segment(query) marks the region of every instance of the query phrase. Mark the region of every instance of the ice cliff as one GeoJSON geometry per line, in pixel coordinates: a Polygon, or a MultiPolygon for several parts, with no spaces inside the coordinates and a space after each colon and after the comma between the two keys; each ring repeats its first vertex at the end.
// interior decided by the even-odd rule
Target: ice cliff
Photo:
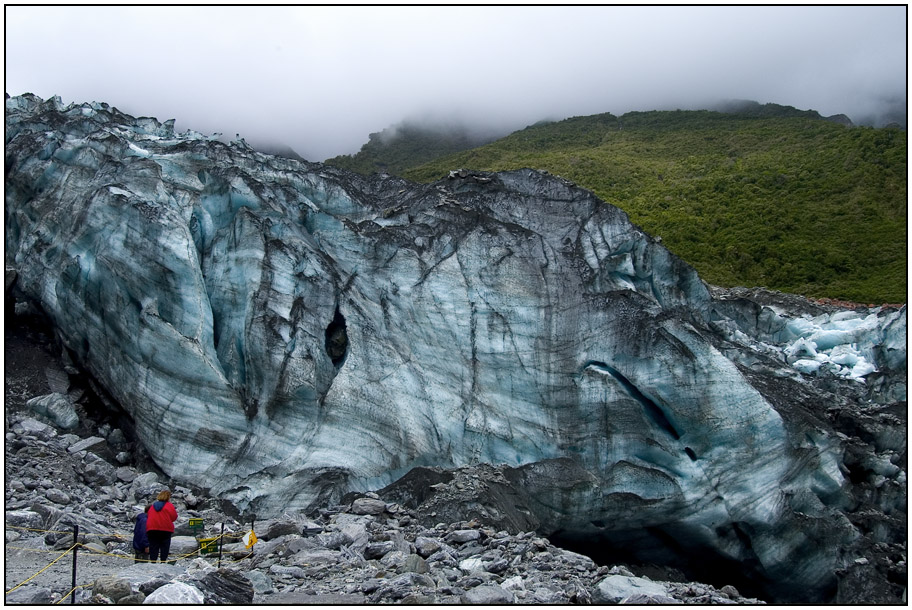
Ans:
{"type": "Polygon", "coordinates": [[[839,383],[872,404],[905,399],[905,309],[797,314],[747,298],[714,296],[690,267],[628,221],[625,213],[560,178],[530,170],[491,174],[458,172],[432,185],[418,185],[385,175],[364,178],[335,168],[256,153],[241,140],[227,144],[150,118],[133,118],[104,103],[70,105],[27,95],[6,100],[6,265],[18,292],[50,317],[70,358],[92,374],[134,420],[137,434],[161,468],[264,515],[335,500],[348,490],[379,489],[418,466],[454,467],[481,462],[522,468],[544,531],[660,549],[701,548],[813,599],[831,585],[840,549],[860,534],[839,510],[850,503],[840,435],[801,401],[839,383]],[[569,464],[557,479],[552,464],[569,464]]]}

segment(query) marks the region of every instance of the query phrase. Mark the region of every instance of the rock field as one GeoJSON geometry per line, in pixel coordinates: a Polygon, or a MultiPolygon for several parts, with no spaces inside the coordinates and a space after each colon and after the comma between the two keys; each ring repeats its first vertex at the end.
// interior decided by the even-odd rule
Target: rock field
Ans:
{"type": "MultiPolygon", "coordinates": [[[[133,565],[130,548],[131,522],[135,504],[149,500],[159,488],[172,485],[154,472],[142,472],[129,465],[114,466],[92,450],[104,449],[107,442],[62,433],[32,417],[12,416],[6,437],[7,489],[6,501],[7,585],[11,589],[72,546],[73,525],[80,525],[76,601],[105,604],[105,597],[118,603],[262,603],[467,603],[471,604],[664,603],[759,603],[754,599],[742,598],[732,586],[719,590],[705,584],[655,581],[637,577],[624,566],[598,566],[588,557],[558,548],[532,532],[511,533],[489,529],[476,522],[439,523],[431,527],[420,525],[420,516],[371,492],[354,498],[350,504],[328,507],[309,517],[297,514],[253,524],[259,540],[249,552],[241,542],[226,542],[219,570],[217,554],[199,555],[197,542],[187,524],[189,517],[203,517],[207,535],[217,535],[224,521],[227,533],[239,535],[249,528],[221,512],[217,502],[181,485],[172,487],[180,516],[172,547],[173,565],[133,565]]],[[[69,556],[6,596],[7,603],[52,603],[69,593],[72,561],[69,556]]]]}

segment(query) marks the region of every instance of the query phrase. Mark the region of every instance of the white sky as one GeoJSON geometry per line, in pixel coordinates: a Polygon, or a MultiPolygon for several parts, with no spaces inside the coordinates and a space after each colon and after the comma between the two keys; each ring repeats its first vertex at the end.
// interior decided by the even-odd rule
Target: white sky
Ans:
{"type": "Polygon", "coordinates": [[[13,96],[29,91],[45,98],[59,94],[65,102],[105,101],[130,114],[177,119],[177,128],[242,136],[254,144],[267,141],[287,144],[312,161],[358,150],[370,134],[409,117],[456,118],[504,129],[520,128],[544,118],[651,109],[704,107],[723,99],[750,99],[816,110],[825,115],[845,113],[857,122],[869,120],[891,104],[906,107],[906,7],[831,6],[447,7],[140,7],[6,6],[6,92],[13,96]]]}

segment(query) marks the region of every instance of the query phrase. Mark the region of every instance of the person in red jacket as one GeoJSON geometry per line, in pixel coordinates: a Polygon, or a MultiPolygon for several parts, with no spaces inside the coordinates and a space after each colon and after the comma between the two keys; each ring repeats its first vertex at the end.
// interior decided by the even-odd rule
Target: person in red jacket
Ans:
{"type": "Polygon", "coordinates": [[[166,562],[169,553],[171,540],[174,530],[174,523],[177,518],[177,512],[174,506],[170,501],[171,491],[164,490],[159,493],[148,514],[146,522],[146,529],[149,545],[150,553],[149,557],[150,561],[160,560],[162,562],[166,562]]]}

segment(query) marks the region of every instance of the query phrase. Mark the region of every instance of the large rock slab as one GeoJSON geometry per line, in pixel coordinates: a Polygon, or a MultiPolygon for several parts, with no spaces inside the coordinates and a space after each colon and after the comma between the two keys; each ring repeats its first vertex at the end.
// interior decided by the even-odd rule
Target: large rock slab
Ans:
{"type": "Polygon", "coordinates": [[[94,447],[96,447],[105,443],[105,439],[101,437],[92,436],[74,443],[66,449],[71,453],[76,453],[81,451],[85,451],[94,447]]]}
{"type": "Polygon", "coordinates": [[[133,589],[138,590],[145,584],[158,579],[166,582],[180,575],[184,572],[184,568],[177,565],[172,565],[165,563],[142,563],[128,566],[117,571],[115,576],[129,581],[133,589]]]}
{"type": "Polygon", "coordinates": [[[51,605],[54,601],[51,590],[45,587],[29,586],[23,586],[12,591],[6,594],[4,600],[4,605],[27,605],[31,606],[38,605],[51,605]]]}
{"type": "Polygon", "coordinates": [[[27,530],[38,530],[45,526],[45,518],[40,514],[32,510],[14,510],[5,512],[5,523],[9,526],[16,528],[27,530]]]}
{"type": "Polygon", "coordinates": [[[460,598],[463,603],[473,605],[493,605],[512,604],[514,601],[514,595],[509,591],[497,585],[482,585],[473,588],[465,592],[460,598]]]}
{"type": "Polygon", "coordinates": [[[250,579],[239,571],[226,568],[222,568],[208,573],[195,580],[195,586],[204,593],[204,603],[222,605],[248,605],[253,602],[254,594],[254,586],[250,579]]]}
{"type": "Polygon", "coordinates": [[[597,604],[617,604],[626,598],[641,595],[646,598],[655,597],[668,597],[668,590],[661,584],[642,578],[619,575],[612,575],[599,582],[592,596],[592,601],[597,604]]]}
{"type": "Polygon", "coordinates": [[[124,578],[110,576],[98,578],[93,584],[92,591],[92,595],[102,595],[110,599],[115,603],[119,603],[124,598],[133,593],[130,581],[124,578]]]}
{"type": "Polygon", "coordinates": [[[191,585],[181,582],[171,582],[152,591],[143,601],[143,605],[200,605],[204,603],[204,594],[197,588],[191,585]]]}

